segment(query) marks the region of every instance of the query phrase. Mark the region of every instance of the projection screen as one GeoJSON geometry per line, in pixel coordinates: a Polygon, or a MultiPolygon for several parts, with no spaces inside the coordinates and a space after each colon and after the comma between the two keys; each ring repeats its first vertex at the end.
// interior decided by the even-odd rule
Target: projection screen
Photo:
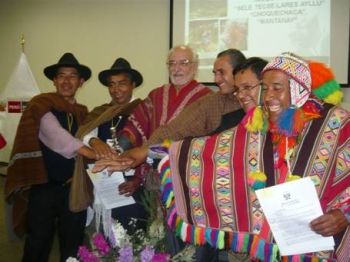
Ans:
{"type": "Polygon", "coordinates": [[[219,52],[228,48],[235,48],[241,50],[247,57],[258,56],[269,59],[283,52],[293,52],[305,58],[322,61],[332,67],[338,81],[344,85],[349,85],[349,24],[350,0],[321,0],[315,1],[293,0],[171,0],[171,33],[170,38],[171,46],[184,43],[189,44],[196,49],[200,58],[200,64],[198,77],[199,81],[208,83],[213,82],[212,69],[213,62],[219,52]]]}

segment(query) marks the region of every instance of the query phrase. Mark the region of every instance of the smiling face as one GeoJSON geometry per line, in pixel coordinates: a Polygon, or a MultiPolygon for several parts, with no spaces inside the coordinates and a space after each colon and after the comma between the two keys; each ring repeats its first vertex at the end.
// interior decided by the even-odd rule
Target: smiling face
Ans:
{"type": "Polygon", "coordinates": [[[233,93],[234,89],[234,82],[233,71],[233,67],[231,63],[230,58],[227,54],[222,56],[218,57],[215,61],[213,69],[214,79],[215,82],[219,89],[219,93],[226,94],[233,93]]]}
{"type": "Polygon", "coordinates": [[[258,102],[258,98],[260,89],[260,81],[257,76],[250,68],[243,70],[238,72],[234,77],[235,87],[235,94],[241,106],[245,112],[247,112],[251,109],[257,106],[258,102]]]}
{"type": "Polygon", "coordinates": [[[74,98],[77,90],[83,84],[84,80],[85,79],[81,78],[76,68],[70,67],[59,67],[56,74],[53,80],[54,85],[56,88],[56,92],[69,102],[74,102],[75,100],[74,98]]]}
{"type": "Polygon", "coordinates": [[[123,105],[129,103],[132,97],[133,91],[135,87],[135,83],[131,81],[127,74],[125,73],[121,73],[117,75],[110,75],[107,80],[107,83],[110,95],[114,104],[123,105]]]}
{"type": "Polygon", "coordinates": [[[276,70],[268,70],[263,75],[263,99],[265,108],[269,115],[269,119],[273,122],[277,122],[282,112],[290,106],[290,91],[289,80],[288,76],[284,73],[280,71],[276,70]]]}
{"type": "Polygon", "coordinates": [[[193,80],[197,71],[197,66],[198,64],[193,54],[190,49],[182,48],[177,48],[170,54],[167,62],[168,66],[169,76],[172,83],[176,88],[180,88],[188,83],[193,80]]]}

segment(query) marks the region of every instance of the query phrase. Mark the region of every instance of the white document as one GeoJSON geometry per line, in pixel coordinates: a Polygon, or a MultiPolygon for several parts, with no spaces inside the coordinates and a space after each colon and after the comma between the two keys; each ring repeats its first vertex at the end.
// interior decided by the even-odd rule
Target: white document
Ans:
{"type": "Polygon", "coordinates": [[[118,186],[125,181],[124,177],[122,172],[113,172],[110,176],[106,170],[100,171],[102,172],[93,173],[87,168],[87,172],[95,188],[95,192],[102,203],[106,209],[110,209],[122,206],[133,204],[136,203],[132,196],[128,197],[119,193],[118,186]]]}
{"type": "Polygon", "coordinates": [[[312,220],[323,214],[314,184],[310,177],[300,179],[255,191],[257,196],[281,253],[283,256],[300,254],[325,250],[334,250],[334,241],[333,237],[324,237],[312,231],[309,225],[312,220]]]}

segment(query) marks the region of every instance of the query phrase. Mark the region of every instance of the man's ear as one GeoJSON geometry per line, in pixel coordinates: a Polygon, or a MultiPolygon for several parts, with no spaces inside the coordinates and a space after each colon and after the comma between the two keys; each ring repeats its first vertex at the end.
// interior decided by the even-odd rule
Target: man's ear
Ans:
{"type": "Polygon", "coordinates": [[[83,85],[85,81],[84,78],[80,78],[80,83],[79,87],[83,87],[81,86],[83,85]]]}

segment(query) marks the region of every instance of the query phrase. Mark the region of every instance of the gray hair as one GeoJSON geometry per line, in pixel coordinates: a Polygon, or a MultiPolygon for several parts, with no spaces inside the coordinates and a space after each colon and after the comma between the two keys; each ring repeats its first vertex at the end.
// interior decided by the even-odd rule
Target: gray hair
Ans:
{"type": "Polygon", "coordinates": [[[198,55],[190,46],[186,45],[176,45],[169,50],[167,58],[167,60],[168,62],[170,57],[175,51],[179,50],[188,51],[190,52],[192,57],[191,60],[194,63],[198,63],[198,55]]]}

